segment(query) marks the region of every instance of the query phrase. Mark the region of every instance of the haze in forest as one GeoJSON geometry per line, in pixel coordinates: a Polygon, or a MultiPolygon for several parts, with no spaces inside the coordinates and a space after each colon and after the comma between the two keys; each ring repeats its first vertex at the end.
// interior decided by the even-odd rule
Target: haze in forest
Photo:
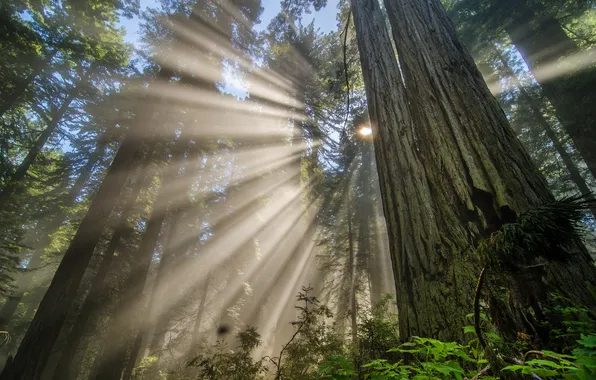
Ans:
{"type": "Polygon", "coordinates": [[[265,379],[439,379],[596,378],[596,238],[596,52],[596,5],[592,1],[544,0],[281,0],[63,0],[1,1],[0,57],[0,355],[3,369],[0,380],[265,379]]]}

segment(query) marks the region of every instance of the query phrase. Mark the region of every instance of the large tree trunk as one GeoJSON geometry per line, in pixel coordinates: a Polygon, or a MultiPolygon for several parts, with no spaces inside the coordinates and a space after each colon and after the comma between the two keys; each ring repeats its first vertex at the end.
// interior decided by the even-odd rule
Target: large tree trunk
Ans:
{"type": "MultiPolygon", "coordinates": [[[[142,293],[144,289],[152,258],[155,251],[166,215],[165,205],[167,204],[165,186],[162,185],[144,234],[141,244],[133,258],[137,260],[127,280],[126,293],[122,297],[114,312],[118,322],[126,325],[118,325],[116,331],[124,331],[124,335],[119,338],[112,347],[116,353],[126,352],[126,348],[121,348],[120,344],[131,345],[129,359],[124,372],[124,380],[130,378],[142,344],[143,336],[149,331],[149,318],[145,315],[152,310],[152,298],[144,308],[142,293]],[[128,304],[124,303],[129,300],[133,301],[128,304]],[[133,343],[129,341],[134,338],[133,343]],[[133,317],[127,320],[129,316],[133,317]]],[[[112,359],[107,355],[105,363],[109,364],[112,359]]]]}
{"type": "Polygon", "coordinates": [[[45,225],[40,241],[35,244],[36,248],[27,266],[27,271],[21,275],[17,281],[16,290],[7,300],[0,311],[0,327],[4,327],[12,318],[25,293],[30,286],[36,270],[42,263],[42,257],[51,239],[51,235],[55,233],[65,221],[67,216],[67,210],[73,206],[88,180],[91,175],[94,168],[98,161],[104,153],[105,145],[105,141],[101,140],[97,144],[96,148],[87,161],[69,192],[58,213],[49,224],[45,225]]]}
{"type": "Polygon", "coordinates": [[[92,257],[93,252],[100,238],[106,223],[117,201],[121,191],[137,159],[140,143],[138,134],[143,127],[152,130],[152,113],[148,112],[136,120],[134,128],[124,140],[99,189],[95,198],[91,204],[61,262],[11,365],[6,367],[0,377],[3,380],[33,380],[39,378],[46,365],[51,352],[70,309],[77,297],[77,293],[84,273],[92,257]]]}
{"type": "MultiPolygon", "coordinates": [[[[99,360],[99,366],[95,378],[108,380],[120,378],[125,368],[127,361],[127,354],[135,341],[134,331],[140,327],[135,321],[139,319],[143,300],[142,294],[153,255],[167,211],[172,213],[168,242],[162,255],[158,275],[156,279],[156,286],[164,285],[168,268],[172,265],[172,261],[176,256],[172,246],[175,241],[177,225],[181,222],[179,215],[182,211],[186,202],[180,202],[185,196],[178,194],[172,194],[172,183],[178,183],[183,180],[178,175],[184,165],[184,155],[188,147],[188,141],[183,133],[175,144],[173,156],[164,173],[160,189],[154,204],[152,213],[140,247],[135,253],[124,257],[129,264],[130,272],[126,274],[125,284],[112,315],[107,337],[104,341],[99,360]]],[[[192,178],[192,173],[185,172],[186,178],[192,178]]],[[[128,361],[136,361],[136,357],[129,357],[128,361]]],[[[152,299],[157,294],[152,293],[152,299]]],[[[189,179],[189,186],[193,182],[189,179]]]]}
{"type": "Polygon", "coordinates": [[[109,285],[106,280],[113,265],[115,254],[132,234],[133,230],[129,218],[135,207],[137,198],[150,179],[149,161],[151,157],[145,157],[146,161],[126,199],[117,224],[104,253],[99,268],[92,281],[91,287],[71,330],[67,336],[66,343],[54,372],[53,379],[57,380],[75,378],[81,363],[73,360],[79,350],[80,344],[88,327],[88,320],[106,303],[109,290],[109,285]]]}
{"type": "Polygon", "coordinates": [[[505,28],[515,46],[542,87],[545,95],[556,109],[557,116],[573,140],[574,144],[583,157],[593,176],[596,176],[596,57],[581,50],[565,32],[557,20],[547,12],[538,1],[516,1],[513,7],[499,7],[499,11],[511,15],[510,21],[506,23],[505,28]],[[589,60],[588,64],[584,64],[584,60],[589,60]]]}
{"type": "MultiPolygon", "coordinates": [[[[512,221],[523,211],[534,205],[554,200],[544,181],[517,139],[496,100],[491,94],[470,56],[456,38],[455,31],[439,1],[403,0],[385,2],[405,82],[404,87],[378,5],[372,0],[360,0],[354,4],[354,15],[371,120],[375,131],[374,140],[384,208],[395,274],[401,340],[417,335],[450,340],[463,338],[466,309],[471,311],[476,278],[483,264],[473,251],[478,240],[488,236],[504,223],[512,221]]],[[[558,268],[559,273],[548,272],[556,288],[564,278],[572,289],[585,287],[585,282],[594,279],[594,271],[585,251],[581,250],[574,262],[558,268]]],[[[587,305],[596,306],[587,291],[579,291],[573,297],[587,305]]]]}

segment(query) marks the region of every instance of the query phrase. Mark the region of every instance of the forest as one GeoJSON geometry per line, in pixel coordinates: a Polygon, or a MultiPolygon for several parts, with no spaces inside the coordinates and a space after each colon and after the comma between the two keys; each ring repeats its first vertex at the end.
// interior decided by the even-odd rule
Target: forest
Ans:
{"type": "Polygon", "coordinates": [[[0,380],[209,380],[560,379],[596,379],[596,84],[596,0],[0,0],[0,380]]]}

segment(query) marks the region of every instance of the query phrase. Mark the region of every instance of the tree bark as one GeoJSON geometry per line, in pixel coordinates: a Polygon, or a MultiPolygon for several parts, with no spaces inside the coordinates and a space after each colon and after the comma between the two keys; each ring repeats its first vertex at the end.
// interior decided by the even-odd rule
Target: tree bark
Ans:
{"type": "Polygon", "coordinates": [[[141,114],[133,126],[134,131],[130,131],[121,145],[87,213],[83,219],[64,256],[45,295],[11,365],[5,368],[0,379],[5,380],[33,380],[39,378],[47,363],[50,354],[70,309],[77,297],[77,293],[84,273],[92,257],[93,252],[100,238],[105,225],[114,207],[129,174],[134,166],[140,143],[137,135],[143,127],[150,126],[146,133],[150,134],[153,129],[151,125],[152,112],[141,114]]]}
{"type": "MultiPolygon", "coordinates": [[[[471,57],[456,38],[455,31],[439,1],[402,0],[385,2],[399,58],[398,67],[378,4],[371,0],[356,1],[353,10],[371,120],[374,130],[375,151],[395,277],[401,339],[405,340],[414,335],[450,340],[462,340],[466,310],[471,310],[476,278],[482,265],[474,250],[475,244],[532,206],[553,200],[545,182],[516,138],[496,100],[489,91],[471,57]],[[403,70],[404,86],[399,68],[403,70]]],[[[562,278],[574,284],[568,288],[585,288],[585,282],[595,279],[594,271],[585,250],[580,249],[576,260],[555,272],[549,265],[549,279],[559,291],[562,278]]],[[[596,306],[586,290],[572,296],[586,305],[596,306]]]]}
{"type": "Polygon", "coordinates": [[[534,1],[525,0],[516,2],[514,7],[497,6],[500,12],[511,15],[506,23],[505,28],[511,39],[542,88],[545,95],[556,109],[556,114],[582,156],[592,174],[596,179],[596,56],[588,56],[589,52],[583,52],[565,32],[558,21],[545,10],[543,5],[534,1]],[[589,59],[590,63],[584,69],[579,62],[581,54],[585,55],[582,59],[589,59]]]}
{"type": "MultiPolygon", "coordinates": [[[[99,367],[95,376],[96,380],[107,380],[120,379],[127,363],[127,353],[136,340],[135,334],[131,332],[140,327],[134,321],[138,319],[142,308],[142,295],[151,262],[167,212],[166,210],[172,213],[172,218],[168,240],[162,256],[155,285],[151,297],[150,304],[153,304],[156,290],[164,279],[173,257],[171,250],[171,245],[176,234],[177,225],[179,221],[176,217],[181,211],[183,205],[173,204],[170,184],[175,183],[184,164],[183,156],[188,146],[188,141],[183,133],[175,144],[174,152],[162,178],[162,183],[140,247],[135,253],[125,258],[129,263],[131,270],[126,276],[123,291],[114,310],[108,331],[107,339],[105,339],[99,359],[99,367]]],[[[136,357],[129,356],[129,361],[135,361],[136,357]]]]}
{"type": "Polygon", "coordinates": [[[72,360],[75,358],[91,318],[106,302],[109,285],[106,280],[109,272],[112,268],[116,251],[122,248],[124,241],[132,235],[133,229],[130,224],[129,219],[140,193],[150,179],[149,164],[151,153],[147,153],[146,161],[126,199],[117,224],[105,251],[98,270],[93,279],[91,286],[72,328],[67,336],[66,343],[54,372],[53,379],[57,380],[75,378],[81,363],[72,360]]]}
{"type": "Polygon", "coordinates": [[[352,209],[351,205],[350,194],[348,194],[347,197],[348,238],[348,248],[349,260],[348,264],[349,300],[350,308],[351,330],[352,342],[354,345],[357,340],[357,312],[356,283],[357,279],[356,264],[356,251],[354,247],[354,241],[352,221],[352,209]]]}

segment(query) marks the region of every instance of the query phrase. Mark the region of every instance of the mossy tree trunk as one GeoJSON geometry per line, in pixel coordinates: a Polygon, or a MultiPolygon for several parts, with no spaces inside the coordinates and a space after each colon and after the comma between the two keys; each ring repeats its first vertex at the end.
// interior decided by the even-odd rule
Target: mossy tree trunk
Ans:
{"type": "MultiPolygon", "coordinates": [[[[544,181],[517,139],[496,100],[490,93],[471,57],[456,38],[455,31],[439,1],[399,0],[385,2],[399,58],[399,68],[379,8],[373,0],[359,0],[352,4],[374,137],[376,156],[395,277],[401,340],[417,335],[449,340],[463,338],[464,316],[471,311],[476,278],[484,262],[473,252],[476,243],[532,206],[554,200],[544,181]]],[[[563,281],[569,281],[569,287],[585,287],[585,281],[594,280],[594,271],[585,252],[580,249],[580,256],[572,262],[549,272],[549,280],[560,290],[563,281]]],[[[596,307],[593,297],[586,291],[579,290],[572,296],[596,307]]]]}

